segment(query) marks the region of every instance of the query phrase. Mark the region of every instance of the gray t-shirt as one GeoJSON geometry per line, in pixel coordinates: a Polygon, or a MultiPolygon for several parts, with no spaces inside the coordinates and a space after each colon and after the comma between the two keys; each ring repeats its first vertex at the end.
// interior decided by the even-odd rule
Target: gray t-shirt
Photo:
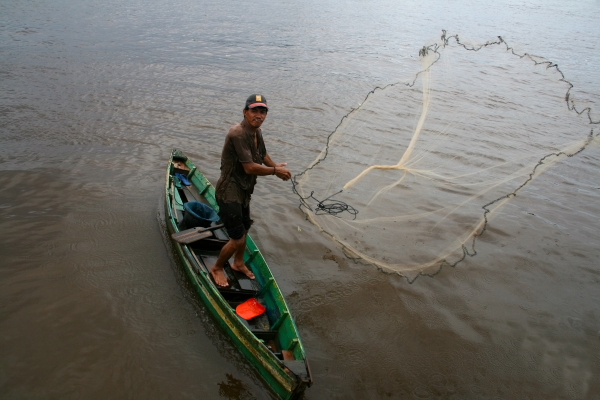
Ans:
{"type": "Polygon", "coordinates": [[[236,202],[248,206],[256,182],[256,175],[247,174],[244,169],[242,163],[247,162],[253,162],[261,165],[267,153],[260,128],[255,131],[244,119],[241,123],[233,126],[229,131],[226,136],[221,158],[221,175],[216,187],[216,196],[225,203],[236,202]],[[255,138],[254,132],[256,132],[256,142],[255,138]]]}

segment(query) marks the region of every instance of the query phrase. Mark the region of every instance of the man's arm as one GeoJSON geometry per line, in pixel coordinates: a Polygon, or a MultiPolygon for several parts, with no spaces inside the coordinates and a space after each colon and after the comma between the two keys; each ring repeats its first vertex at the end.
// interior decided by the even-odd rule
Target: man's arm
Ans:
{"type": "Polygon", "coordinates": [[[265,165],[258,164],[253,162],[243,162],[242,164],[244,171],[248,174],[260,176],[273,175],[273,174],[285,181],[289,180],[291,177],[291,172],[285,167],[288,163],[281,163],[277,164],[272,160],[268,154],[264,157],[263,161],[265,165]]]}
{"type": "Polygon", "coordinates": [[[269,155],[267,153],[263,160],[264,164],[269,167],[284,167],[288,164],[286,163],[278,163],[278,164],[273,161],[269,155]]]}

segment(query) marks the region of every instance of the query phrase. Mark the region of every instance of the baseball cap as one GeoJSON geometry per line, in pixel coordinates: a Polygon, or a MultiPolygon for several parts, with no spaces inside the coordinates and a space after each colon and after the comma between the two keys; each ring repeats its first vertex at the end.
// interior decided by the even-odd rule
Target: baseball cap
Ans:
{"type": "Polygon", "coordinates": [[[245,108],[249,108],[262,107],[266,108],[268,110],[266,98],[262,95],[258,94],[254,94],[250,96],[249,96],[246,102],[245,108]]]}

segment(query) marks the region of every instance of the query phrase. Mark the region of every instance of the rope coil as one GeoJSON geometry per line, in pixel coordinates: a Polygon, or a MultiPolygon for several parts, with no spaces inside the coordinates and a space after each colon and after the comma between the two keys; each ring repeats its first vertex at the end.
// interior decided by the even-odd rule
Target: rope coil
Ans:
{"type": "Polygon", "coordinates": [[[334,194],[321,201],[314,197],[314,191],[311,191],[310,195],[301,199],[304,206],[311,210],[315,212],[315,215],[320,215],[327,214],[335,216],[344,212],[347,212],[353,216],[352,220],[356,219],[356,215],[358,214],[358,210],[344,202],[336,200],[329,200],[334,196],[342,192],[342,190],[334,194]],[[317,206],[314,210],[310,207],[306,201],[311,198],[317,202],[317,206]]]}

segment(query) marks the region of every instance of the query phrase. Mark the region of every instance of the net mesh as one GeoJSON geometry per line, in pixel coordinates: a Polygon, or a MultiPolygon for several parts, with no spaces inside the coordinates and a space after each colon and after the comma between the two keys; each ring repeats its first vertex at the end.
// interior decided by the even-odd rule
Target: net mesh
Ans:
{"type": "Polygon", "coordinates": [[[467,256],[476,254],[476,240],[484,231],[496,211],[544,170],[565,157],[575,155],[597,140],[590,109],[577,110],[570,93],[572,87],[558,67],[542,58],[527,54],[517,54],[502,38],[476,46],[463,44],[458,36],[449,36],[444,32],[439,42],[422,48],[419,52],[421,69],[411,82],[391,84],[371,91],[362,104],[345,116],[328,138],[327,144],[317,159],[303,172],[294,177],[294,189],[300,198],[300,207],[310,221],[343,247],[348,256],[406,276],[411,280],[420,274],[434,274],[444,265],[455,265],[467,256]]]}

